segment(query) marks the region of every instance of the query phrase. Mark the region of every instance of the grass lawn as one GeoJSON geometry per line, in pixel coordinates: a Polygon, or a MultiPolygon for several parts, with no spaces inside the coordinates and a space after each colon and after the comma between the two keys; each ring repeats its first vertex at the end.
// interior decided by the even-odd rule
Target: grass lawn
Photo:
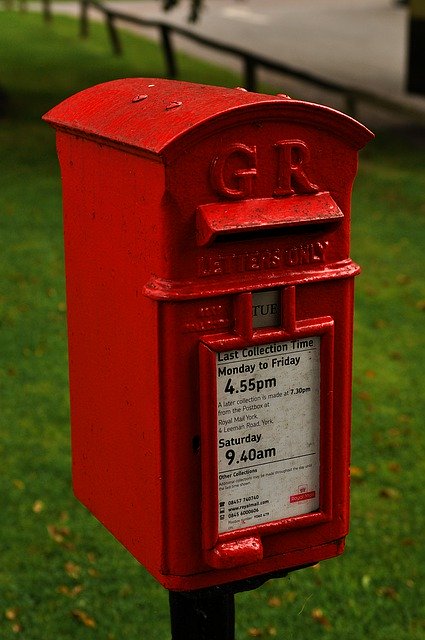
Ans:
{"type": "MultiPolygon", "coordinates": [[[[91,39],[81,42],[76,22],[61,17],[46,26],[38,15],[1,12],[0,17],[0,83],[10,96],[7,111],[0,120],[0,306],[0,406],[0,640],[76,640],[169,639],[167,594],[71,495],[69,429],[60,179],[52,130],[39,120],[42,114],[67,96],[89,86],[118,77],[163,75],[163,60],[155,45],[124,35],[124,57],[112,57],[103,27],[93,25],[91,39]]],[[[423,165],[425,156],[418,134],[384,131],[362,154],[353,207],[353,256],[364,268],[357,285],[353,428],[352,530],[345,555],[237,597],[237,640],[251,637],[307,640],[423,640],[425,636],[425,522],[424,345],[425,289],[424,279],[425,220],[423,165]]],[[[180,56],[181,79],[233,86],[241,81],[232,73],[180,56]]]]}

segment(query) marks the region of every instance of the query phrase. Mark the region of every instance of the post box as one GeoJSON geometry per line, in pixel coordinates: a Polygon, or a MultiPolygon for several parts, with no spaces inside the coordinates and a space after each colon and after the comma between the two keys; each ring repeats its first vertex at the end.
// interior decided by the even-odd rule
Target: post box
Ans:
{"type": "Polygon", "coordinates": [[[373,135],[353,119],[329,108],[287,98],[167,80],[138,78],[108,82],[73,95],[44,116],[57,131],[57,147],[62,172],[69,342],[73,477],[76,496],[163,586],[176,591],[197,589],[304,566],[341,554],[349,526],[349,475],[353,306],[353,283],[359,268],[350,258],[350,199],[360,150],[373,135]]]}

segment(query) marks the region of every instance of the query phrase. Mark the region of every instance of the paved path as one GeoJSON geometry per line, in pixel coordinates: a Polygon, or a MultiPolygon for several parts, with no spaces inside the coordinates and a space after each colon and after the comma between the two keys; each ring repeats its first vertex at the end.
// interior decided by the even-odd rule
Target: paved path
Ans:
{"type": "MultiPolygon", "coordinates": [[[[385,98],[391,98],[425,112],[425,97],[409,95],[405,90],[407,30],[407,9],[396,5],[393,0],[262,0],[205,0],[205,6],[197,23],[193,26],[187,22],[189,4],[185,2],[170,12],[164,13],[158,0],[109,0],[107,4],[127,13],[147,18],[158,17],[172,24],[177,24],[225,43],[229,43],[287,64],[326,79],[375,93],[385,98]]],[[[262,71],[260,78],[271,81],[283,92],[298,98],[322,102],[343,110],[344,104],[340,97],[288,78],[262,71]]],[[[241,63],[236,58],[202,46],[180,37],[174,37],[177,47],[202,58],[239,70],[241,63]]],[[[371,126],[393,121],[394,117],[362,106],[357,116],[371,126]]],[[[54,3],[54,11],[75,12],[75,5],[67,3],[54,3]]],[[[139,29],[145,35],[156,38],[155,30],[139,29]]]]}

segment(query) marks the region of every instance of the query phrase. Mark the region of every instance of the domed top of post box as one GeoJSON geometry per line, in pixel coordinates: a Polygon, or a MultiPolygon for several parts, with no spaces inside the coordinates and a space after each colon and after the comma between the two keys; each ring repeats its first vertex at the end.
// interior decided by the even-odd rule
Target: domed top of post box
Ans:
{"type": "Polygon", "coordinates": [[[283,118],[317,127],[344,139],[346,144],[358,151],[374,136],[368,129],[350,117],[328,107],[291,99],[281,94],[274,96],[248,92],[243,89],[234,89],[162,79],[130,78],[103,83],[82,91],[65,100],[46,114],[43,119],[56,128],[88,138],[101,140],[115,146],[131,148],[133,153],[155,155],[170,161],[181,144],[187,146],[191,139],[203,134],[204,125],[208,125],[208,134],[224,125],[223,118],[229,122],[233,118],[238,122],[260,118],[283,118]]]}

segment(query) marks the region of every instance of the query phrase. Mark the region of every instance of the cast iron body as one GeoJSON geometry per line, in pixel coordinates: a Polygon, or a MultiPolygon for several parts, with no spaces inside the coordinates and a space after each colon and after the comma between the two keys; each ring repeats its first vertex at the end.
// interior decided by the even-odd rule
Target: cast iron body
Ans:
{"type": "MultiPolygon", "coordinates": [[[[44,119],[55,127],[63,183],[74,489],[77,496],[113,534],[165,587],[174,590],[198,589],[308,565],[341,553],[349,525],[349,484],[353,287],[359,268],[350,258],[350,203],[359,150],[373,135],[352,119],[329,108],[277,96],[157,79],[127,79],[96,86],[69,98],[49,112],[44,119]],[[315,490],[300,486],[290,498],[294,505],[319,497],[317,507],[291,516],[243,520],[243,527],[220,529],[218,463],[217,358],[241,358],[242,350],[262,347],[318,337],[320,346],[320,413],[316,430],[319,434],[320,484],[315,490]],[[276,321],[259,327],[252,321],[256,293],[273,291],[276,321]]],[[[239,483],[235,464],[248,455],[261,457],[256,448],[236,448],[228,455],[229,471],[239,483]]],[[[248,384],[260,398],[257,372],[234,390],[235,378],[225,387],[232,403],[248,384]]],[[[271,502],[278,508],[280,487],[277,475],[271,502]]],[[[266,383],[278,393],[283,373],[266,383]]],[[[268,455],[285,455],[270,446],[268,455]]]]}

